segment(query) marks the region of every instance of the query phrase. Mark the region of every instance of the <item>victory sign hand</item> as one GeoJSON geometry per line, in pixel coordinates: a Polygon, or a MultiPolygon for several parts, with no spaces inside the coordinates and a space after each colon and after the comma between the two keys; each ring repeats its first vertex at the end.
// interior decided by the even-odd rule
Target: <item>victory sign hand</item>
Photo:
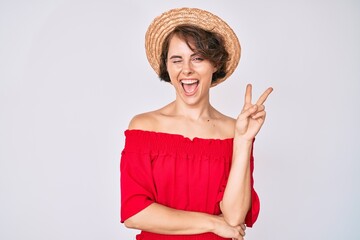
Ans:
{"type": "Polygon", "coordinates": [[[235,136],[244,139],[242,140],[252,141],[260,130],[265,120],[266,115],[264,103],[269,95],[273,90],[270,86],[260,97],[254,105],[252,102],[252,85],[248,84],[246,88],[245,99],[244,105],[242,110],[240,114],[237,119],[236,123],[235,136]]]}

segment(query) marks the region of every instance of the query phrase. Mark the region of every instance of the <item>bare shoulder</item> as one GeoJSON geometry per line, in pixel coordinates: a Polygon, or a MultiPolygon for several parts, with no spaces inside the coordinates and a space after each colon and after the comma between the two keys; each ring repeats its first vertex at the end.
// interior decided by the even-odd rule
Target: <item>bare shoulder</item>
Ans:
{"type": "Polygon", "coordinates": [[[237,120],[233,118],[228,116],[224,115],[224,122],[232,128],[232,129],[235,128],[236,121],[237,120]]]}
{"type": "Polygon", "coordinates": [[[166,121],[165,119],[166,114],[164,114],[164,109],[165,107],[149,112],[142,113],[137,115],[132,118],[129,125],[129,129],[134,129],[150,131],[160,131],[162,127],[166,121]]]}
{"type": "Polygon", "coordinates": [[[154,112],[145,112],[147,113],[142,113],[134,116],[131,120],[129,124],[128,129],[149,130],[151,130],[152,127],[156,121],[156,116],[155,118],[154,112]]]}
{"type": "Polygon", "coordinates": [[[225,136],[226,137],[233,137],[236,123],[236,119],[235,119],[224,114],[216,110],[215,118],[217,119],[217,125],[220,132],[221,130],[221,135],[225,136]]]}
{"type": "Polygon", "coordinates": [[[225,134],[225,135],[233,137],[234,136],[234,132],[236,123],[236,119],[233,118],[222,114],[223,115],[221,119],[222,119],[221,122],[222,129],[224,130],[225,134]]]}

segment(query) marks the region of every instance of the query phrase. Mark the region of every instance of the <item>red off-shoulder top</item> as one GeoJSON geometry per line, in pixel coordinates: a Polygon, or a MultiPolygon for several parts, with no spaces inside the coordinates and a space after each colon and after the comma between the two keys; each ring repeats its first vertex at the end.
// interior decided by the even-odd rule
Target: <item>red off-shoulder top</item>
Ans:
{"type": "MultiPolygon", "coordinates": [[[[233,139],[211,139],[195,138],[191,140],[181,135],[140,130],[125,130],[125,146],[122,152],[120,168],[121,172],[121,222],[141,211],[154,202],[176,209],[201,212],[216,215],[221,214],[219,203],[222,199],[226,185],[231,165],[233,145],[233,139]]],[[[169,235],[157,234],[143,231],[135,239],[140,240],[223,240],[223,238],[211,233],[191,235],[169,235]]],[[[247,227],[252,227],[258,216],[260,207],[258,196],[253,187],[253,174],[254,165],[252,152],[250,162],[252,194],[252,204],[245,221],[247,227]]]]}

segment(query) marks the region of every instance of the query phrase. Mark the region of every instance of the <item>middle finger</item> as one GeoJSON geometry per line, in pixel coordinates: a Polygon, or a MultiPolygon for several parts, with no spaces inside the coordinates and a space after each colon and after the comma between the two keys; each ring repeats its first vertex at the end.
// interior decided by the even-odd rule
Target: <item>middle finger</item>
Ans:
{"type": "Polygon", "coordinates": [[[267,98],[273,90],[272,86],[271,88],[270,86],[259,98],[256,104],[256,105],[260,106],[258,105],[263,105],[263,104],[266,100],[267,98]]]}

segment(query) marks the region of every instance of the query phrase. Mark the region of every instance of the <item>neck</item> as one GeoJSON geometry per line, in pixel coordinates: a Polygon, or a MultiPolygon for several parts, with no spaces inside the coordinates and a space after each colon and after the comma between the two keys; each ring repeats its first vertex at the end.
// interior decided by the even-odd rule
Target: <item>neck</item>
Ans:
{"type": "Polygon", "coordinates": [[[209,101],[204,101],[203,103],[194,105],[189,105],[181,101],[176,100],[172,103],[173,107],[174,115],[182,116],[182,117],[195,121],[203,119],[209,119],[213,115],[214,109],[211,105],[209,101]]]}

